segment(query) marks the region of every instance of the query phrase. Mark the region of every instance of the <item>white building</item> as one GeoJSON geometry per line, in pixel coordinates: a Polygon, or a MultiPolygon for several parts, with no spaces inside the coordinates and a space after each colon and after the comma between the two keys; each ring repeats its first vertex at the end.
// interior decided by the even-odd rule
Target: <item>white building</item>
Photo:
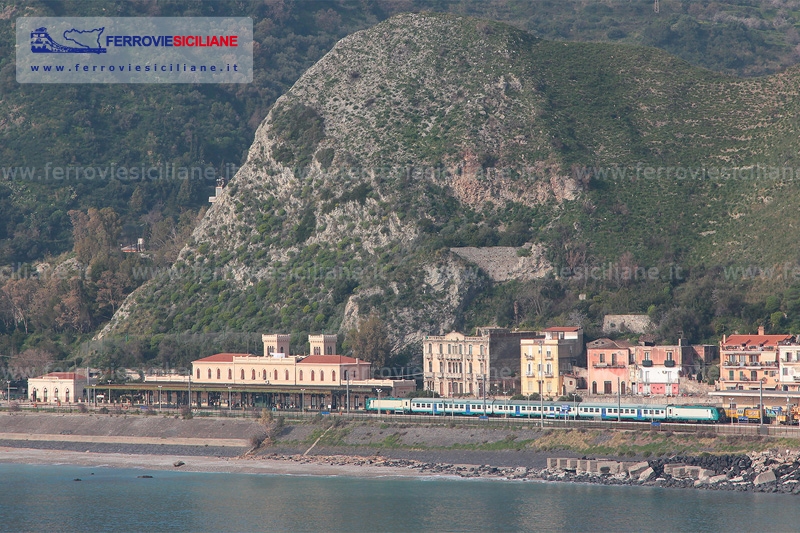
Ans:
{"type": "Polygon", "coordinates": [[[86,376],[73,372],[52,372],[36,378],[30,378],[28,381],[28,391],[29,397],[32,402],[54,403],[70,403],[84,400],[84,390],[86,383],[86,376]]]}

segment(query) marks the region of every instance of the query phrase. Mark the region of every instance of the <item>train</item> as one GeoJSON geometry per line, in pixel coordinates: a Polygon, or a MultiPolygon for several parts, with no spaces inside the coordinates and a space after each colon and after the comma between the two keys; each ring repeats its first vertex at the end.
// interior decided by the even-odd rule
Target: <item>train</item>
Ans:
{"type": "Polygon", "coordinates": [[[529,418],[625,421],[698,423],[719,423],[729,421],[724,408],[706,405],[640,404],[639,405],[584,402],[545,402],[518,400],[489,400],[437,398],[366,398],[365,410],[393,414],[420,414],[446,416],[510,417],[529,418]]]}

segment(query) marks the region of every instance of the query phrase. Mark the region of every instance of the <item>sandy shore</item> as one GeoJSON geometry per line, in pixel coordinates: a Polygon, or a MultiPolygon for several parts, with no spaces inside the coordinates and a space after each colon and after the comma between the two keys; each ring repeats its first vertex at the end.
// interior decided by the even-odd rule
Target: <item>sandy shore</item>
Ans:
{"type": "Polygon", "coordinates": [[[394,466],[384,466],[344,464],[335,464],[343,461],[328,457],[322,458],[318,456],[305,459],[288,460],[262,457],[220,457],[177,455],[127,454],[82,452],[9,447],[0,447],[0,463],[10,463],[44,465],[68,464],[82,466],[124,468],[138,468],[150,470],[262,474],[369,477],[384,477],[388,476],[415,477],[429,475],[412,468],[401,468],[394,466]],[[179,462],[185,463],[179,467],[173,466],[179,462]]]}

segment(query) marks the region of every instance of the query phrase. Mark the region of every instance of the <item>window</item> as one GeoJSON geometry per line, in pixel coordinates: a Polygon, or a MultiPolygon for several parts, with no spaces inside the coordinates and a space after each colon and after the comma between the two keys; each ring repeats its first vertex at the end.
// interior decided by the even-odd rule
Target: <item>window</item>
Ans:
{"type": "Polygon", "coordinates": [[[49,389],[45,388],[43,390],[43,401],[46,402],[48,401],[48,390],[49,389]]]}
{"type": "Polygon", "coordinates": [[[299,380],[302,381],[303,379],[303,372],[301,369],[299,372],[299,380]]]}
{"type": "Polygon", "coordinates": [[[485,346],[481,345],[479,351],[479,355],[483,356],[484,354],[484,347],[485,346]]]}
{"type": "Polygon", "coordinates": [[[672,351],[668,351],[667,354],[667,361],[672,361],[673,359],[673,353],[672,351]]]}
{"type": "Polygon", "coordinates": [[[232,369],[228,369],[228,380],[232,380],[232,369]]]}
{"type": "Polygon", "coordinates": [[[440,367],[439,373],[444,372],[444,363],[440,361],[439,367],[440,367]]]}
{"type": "Polygon", "coordinates": [[[273,374],[274,378],[273,378],[276,382],[278,379],[278,371],[279,370],[275,369],[273,374]]]}
{"type": "Polygon", "coordinates": [[[752,372],[751,370],[751,375],[750,377],[751,381],[756,381],[758,380],[757,371],[753,370],[752,372]]]}
{"type": "Polygon", "coordinates": [[[432,360],[428,361],[429,365],[428,364],[429,370],[427,371],[432,372],[433,372],[432,367],[432,360]]]}
{"type": "Polygon", "coordinates": [[[650,359],[650,353],[649,351],[645,351],[644,356],[644,360],[649,361],[650,359]]]}
{"type": "Polygon", "coordinates": [[[256,373],[255,369],[251,369],[251,380],[255,380],[256,378],[256,373]]]}
{"type": "Polygon", "coordinates": [[[315,346],[313,350],[313,354],[316,355],[320,355],[320,348],[317,346],[315,346]]]}
{"type": "Polygon", "coordinates": [[[245,370],[243,369],[241,369],[240,374],[240,378],[241,380],[245,380],[245,370]]]}
{"type": "Polygon", "coordinates": [[[471,355],[473,354],[473,346],[471,343],[468,347],[468,354],[471,355]]]}
{"type": "Polygon", "coordinates": [[[212,371],[209,367],[207,373],[208,379],[211,379],[212,375],[212,371]]]}
{"type": "Polygon", "coordinates": [[[332,371],[332,376],[331,378],[334,383],[336,380],[336,372],[334,371],[332,371]]]}
{"type": "Polygon", "coordinates": [[[452,353],[452,346],[453,345],[449,344],[447,346],[447,353],[450,354],[452,353]]]}
{"type": "Polygon", "coordinates": [[[458,347],[458,351],[459,355],[463,354],[463,345],[459,344],[458,347]]]}
{"type": "Polygon", "coordinates": [[[322,369],[320,372],[320,381],[324,381],[324,372],[322,369]]]}
{"type": "Polygon", "coordinates": [[[199,381],[200,377],[200,369],[198,368],[196,372],[196,377],[199,381]]]}
{"type": "Polygon", "coordinates": [[[68,404],[70,401],[70,390],[67,388],[65,391],[65,400],[68,404]]]}
{"type": "Polygon", "coordinates": [[[316,371],[312,370],[310,375],[310,379],[311,381],[315,381],[315,372],[316,371]]]}
{"type": "Polygon", "coordinates": [[[605,361],[605,355],[604,353],[600,353],[599,356],[599,361],[600,363],[604,363],[605,361]]]}
{"type": "Polygon", "coordinates": [[[469,370],[469,374],[472,374],[472,362],[469,362],[468,366],[469,370]]]}
{"type": "Polygon", "coordinates": [[[216,374],[216,379],[219,380],[221,379],[221,370],[218,368],[217,367],[216,374]]]}
{"type": "Polygon", "coordinates": [[[285,380],[288,381],[289,379],[289,374],[288,370],[285,370],[285,380]]]}
{"type": "Polygon", "coordinates": [[[611,356],[611,363],[612,365],[616,365],[616,353],[612,353],[611,356]]]}
{"type": "Polygon", "coordinates": [[[734,380],[734,372],[735,371],[731,370],[729,372],[729,380],[734,380]]]}
{"type": "Polygon", "coordinates": [[[604,384],[604,394],[611,394],[612,392],[612,382],[610,381],[605,381],[604,384]]]}

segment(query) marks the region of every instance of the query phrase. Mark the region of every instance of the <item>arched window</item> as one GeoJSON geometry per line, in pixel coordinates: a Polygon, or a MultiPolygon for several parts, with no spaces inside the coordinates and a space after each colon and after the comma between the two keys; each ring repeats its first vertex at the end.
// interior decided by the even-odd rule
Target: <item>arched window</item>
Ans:
{"type": "Polygon", "coordinates": [[[332,371],[332,381],[335,382],[336,380],[336,372],[334,371],[332,371]]]}
{"type": "Polygon", "coordinates": [[[595,395],[597,394],[597,384],[594,380],[592,383],[592,394],[595,395]]]}
{"type": "Polygon", "coordinates": [[[196,377],[199,381],[200,377],[200,369],[198,368],[196,372],[196,377]]]}
{"type": "Polygon", "coordinates": [[[303,372],[301,369],[299,372],[299,381],[303,381],[303,372]]]}
{"type": "Polygon", "coordinates": [[[43,390],[43,401],[46,402],[48,401],[48,390],[49,389],[45,388],[43,390]]]}
{"type": "Polygon", "coordinates": [[[256,373],[255,369],[252,369],[251,372],[251,379],[254,380],[256,379],[256,373]]]}
{"type": "Polygon", "coordinates": [[[208,368],[208,373],[207,371],[208,377],[208,379],[211,379],[212,375],[212,372],[210,368],[208,368]]]}
{"type": "Polygon", "coordinates": [[[69,403],[70,401],[70,392],[68,388],[65,391],[65,402],[69,403]]]}
{"type": "Polygon", "coordinates": [[[311,372],[311,381],[315,381],[315,372],[313,369],[311,372]]]}
{"type": "Polygon", "coordinates": [[[218,368],[217,367],[216,374],[216,378],[217,380],[221,379],[221,370],[218,368]]]}
{"type": "Polygon", "coordinates": [[[289,379],[289,374],[288,370],[285,370],[285,380],[288,381],[289,379]]]}
{"type": "Polygon", "coordinates": [[[274,380],[277,381],[278,379],[278,371],[276,368],[274,371],[274,380]]]}
{"type": "Polygon", "coordinates": [[[245,380],[245,370],[243,369],[241,369],[240,375],[240,379],[243,380],[245,380]]]}
{"type": "Polygon", "coordinates": [[[228,369],[228,380],[232,380],[232,369],[228,369]]]}
{"type": "Polygon", "coordinates": [[[59,392],[57,388],[54,388],[53,398],[55,402],[59,400],[58,393],[59,392]]]}
{"type": "Polygon", "coordinates": [[[265,369],[263,372],[263,377],[265,381],[268,381],[268,371],[265,369]]]}
{"type": "Polygon", "coordinates": [[[324,372],[322,369],[320,372],[320,381],[324,381],[324,372]]]}

